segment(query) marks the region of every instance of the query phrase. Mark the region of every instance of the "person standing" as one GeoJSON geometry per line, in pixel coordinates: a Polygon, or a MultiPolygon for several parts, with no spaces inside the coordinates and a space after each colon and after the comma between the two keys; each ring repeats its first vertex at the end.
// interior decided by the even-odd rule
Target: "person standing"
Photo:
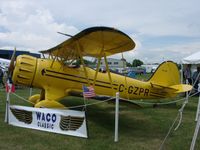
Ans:
{"type": "MultiPolygon", "coordinates": [[[[197,69],[197,71],[195,71],[192,78],[193,78],[194,86],[196,92],[198,89],[198,85],[200,82],[200,66],[198,66],[197,69]]],[[[198,93],[198,95],[199,95],[199,94],[198,93]]]]}
{"type": "Polygon", "coordinates": [[[0,67],[0,84],[2,84],[4,89],[5,85],[3,81],[3,77],[4,73],[2,69],[0,67]]]}
{"type": "Polygon", "coordinates": [[[3,77],[3,81],[4,85],[6,85],[8,77],[8,71],[6,71],[8,70],[4,71],[3,77]]]}
{"type": "Polygon", "coordinates": [[[192,84],[192,75],[191,68],[191,64],[188,64],[185,69],[184,72],[184,76],[187,81],[188,79],[188,82],[191,86],[192,84]]]}

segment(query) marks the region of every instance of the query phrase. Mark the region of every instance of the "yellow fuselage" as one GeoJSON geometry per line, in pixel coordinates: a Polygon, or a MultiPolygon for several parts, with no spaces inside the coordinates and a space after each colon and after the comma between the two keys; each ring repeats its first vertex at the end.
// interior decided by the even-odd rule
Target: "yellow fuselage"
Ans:
{"type": "MultiPolygon", "coordinates": [[[[39,59],[26,55],[22,55],[17,58],[15,69],[13,73],[13,83],[18,84],[25,85],[43,89],[45,90],[45,100],[59,100],[69,94],[69,92],[74,91],[82,92],[83,85],[88,85],[88,79],[91,86],[93,85],[96,71],[90,68],[86,67],[86,72],[89,78],[87,78],[83,67],[73,68],[68,67],[70,66],[65,66],[61,63],[57,61],[54,61],[50,59],[39,59]]],[[[112,86],[109,78],[108,73],[97,72],[98,73],[94,87],[96,95],[116,96],[115,95],[116,92],[120,92],[120,97],[126,99],[132,99],[155,98],[159,98],[168,97],[174,96],[174,94],[167,93],[156,88],[153,88],[150,82],[145,82],[137,80],[127,77],[117,74],[111,72],[112,86]]]]}

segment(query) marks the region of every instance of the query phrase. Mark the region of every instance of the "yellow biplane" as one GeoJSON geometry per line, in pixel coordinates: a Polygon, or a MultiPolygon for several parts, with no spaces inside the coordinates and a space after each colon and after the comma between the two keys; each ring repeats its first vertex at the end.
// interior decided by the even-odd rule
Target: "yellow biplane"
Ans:
{"type": "Polygon", "coordinates": [[[12,79],[15,84],[28,86],[42,89],[41,94],[32,95],[29,99],[31,102],[35,103],[35,107],[61,108],[66,107],[59,102],[63,97],[70,95],[73,93],[82,93],[82,89],[83,85],[92,85],[97,95],[115,96],[116,91],[120,93],[120,98],[132,100],[133,99],[145,99],[173,97],[179,93],[188,91],[192,89],[191,85],[180,84],[180,75],[176,64],[169,61],[161,64],[149,80],[145,82],[137,80],[114,73],[110,73],[107,61],[107,56],[128,51],[134,49],[135,44],[130,37],[117,29],[106,27],[93,27],[84,30],[81,32],[71,37],[62,43],[52,48],[45,51],[40,51],[45,55],[49,54],[49,57],[40,59],[26,55],[21,55],[17,57],[15,66],[9,68],[13,68],[13,74],[12,79]],[[84,56],[94,57],[98,59],[96,70],[93,69],[86,66],[83,59],[84,56]],[[100,62],[103,57],[107,65],[106,66],[106,72],[99,72],[100,62]],[[78,66],[73,66],[73,63],[79,60],[82,65],[78,66]]]}

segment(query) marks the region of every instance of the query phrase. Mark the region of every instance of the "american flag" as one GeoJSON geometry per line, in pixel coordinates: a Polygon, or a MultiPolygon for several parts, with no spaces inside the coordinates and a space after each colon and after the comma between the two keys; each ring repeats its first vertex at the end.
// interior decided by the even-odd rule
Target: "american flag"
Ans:
{"type": "Polygon", "coordinates": [[[96,96],[94,89],[92,86],[88,87],[87,88],[84,84],[83,86],[83,97],[86,98],[90,98],[96,96]]]}

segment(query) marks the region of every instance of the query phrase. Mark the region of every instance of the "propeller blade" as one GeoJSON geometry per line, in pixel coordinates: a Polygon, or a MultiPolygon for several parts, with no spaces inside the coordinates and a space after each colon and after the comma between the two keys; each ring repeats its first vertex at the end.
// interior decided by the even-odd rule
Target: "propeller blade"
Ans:
{"type": "Polygon", "coordinates": [[[72,35],[60,32],[56,32],[58,33],[66,36],[73,37],[72,35]]]}
{"type": "Polygon", "coordinates": [[[10,78],[14,69],[14,64],[16,51],[16,46],[15,48],[12,55],[9,68],[8,69],[8,75],[10,78]]]}

